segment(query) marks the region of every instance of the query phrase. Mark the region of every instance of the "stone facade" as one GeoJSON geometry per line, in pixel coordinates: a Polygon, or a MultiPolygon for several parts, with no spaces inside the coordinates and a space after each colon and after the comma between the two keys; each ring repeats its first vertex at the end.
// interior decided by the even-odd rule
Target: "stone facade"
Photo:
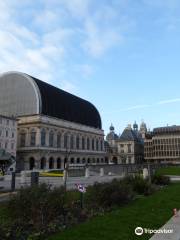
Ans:
{"type": "Polygon", "coordinates": [[[138,125],[135,123],[132,130],[131,125],[128,125],[124,130],[122,134],[118,136],[115,132],[113,127],[111,124],[110,131],[106,138],[105,148],[106,146],[107,158],[108,158],[110,163],[123,164],[135,164],[142,163],[144,159],[144,146],[143,135],[146,130],[145,126],[146,127],[145,123],[141,124],[140,132],[138,129],[138,125]],[[143,130],[143,134],[142,135],[141,130],[143,130]]]}
{"type": "Polygon", "coordinates": [[[18,149],[17,168],[20,170],[24,169],[28,170],[37,169],[63,169],[66,161],[72,166],[76,165],[97,164],[105,164],[104,138],[104,134],[103,130],[98,129],[75,123],[47,116],[41,115],[35,115],[33,116],[29,116],[19,117],[18,126],[18,149]]]}
{"type": "Polygon", "coordinates": [[[6,152],[11,154],[15,159],[16,156],[17,138],[17,120],[14,118],[12,118],[0,115],[0,148],[5,150],[6,152]]]}
{"type": "Polygon", "coordinates": [[[150,162],[159,162],[180,163],[180,126],[166,126],[168,127],[155,128],[152,132],[148,132],[145,139],[144,143],[145,161],[150,162]]]}

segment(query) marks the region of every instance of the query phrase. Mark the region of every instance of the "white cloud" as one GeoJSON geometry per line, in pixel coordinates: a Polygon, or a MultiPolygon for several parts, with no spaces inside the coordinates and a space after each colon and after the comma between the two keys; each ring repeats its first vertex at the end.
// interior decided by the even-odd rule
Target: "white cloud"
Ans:
{"type": "Polygon", "coordinates": [[[76,93],[77,91],[77,86],[75,85],[71,82],[67,80],[62,80],[62,78],[59,82],[59,86],[62,87],[60,88],[68,92],[72,93],[76,93]]]}
{"type": "Polygon", "coordinates": [[[174,99],[170,99],[161,101],[157,103],[157,104],[161,105],[173,103],[180,102],[180,98],[176,98],[174,99]]]}
{"type": "Polygon", "coordinates": [[[85,30],[86,38],[84,43],[83,44],[84,49],[92,56],[95,57],[99,57],[103,55],[106,51],[115,45],[119,43],[122,43],[123,39],[124,38],[117,33],[114,29],[106,29],[102,30],[100,26],[99,26],[94,22],[90,19],[87,19],[85,25],[85,30]]]}
{"type": "Polygon", "coordinates": [[[82,79],[91,77],[94,72],[94,68],[93,64],[88,64],[93,57],[97,58],[101,57],[109,50],[118,44],[122,43],[123,39],[120,29],[116,20],[118,16],[116,9],[113,9],[108,2],[102,3],[99,1],[96,8],[96,1],[92,0],[39,0],[35,2],[30,0],[23,0],[20,5],[18,0],[4,0],[0,2],[0,68],[0,72],[9,71],[21,71],[55,84],[60,84],[64,89],[77,92],[77,87],[82,79]],[[63,84],[57,83],[57,78],[62,80],[63,84]],[[64,79],[68,79],[66,84],[64,79]],[[83,62],[83,58],[87,59],[83,62]]]}
{"type": "Polygon", "coordinates": [[[93,69],[92,65],[86,64],[78,64],[77,66],[76,64],[74,71],[75,69],[75,73],[76,72],[84,78],[88,78],[91,77],[94,71],[94,67],[93,69]]]}

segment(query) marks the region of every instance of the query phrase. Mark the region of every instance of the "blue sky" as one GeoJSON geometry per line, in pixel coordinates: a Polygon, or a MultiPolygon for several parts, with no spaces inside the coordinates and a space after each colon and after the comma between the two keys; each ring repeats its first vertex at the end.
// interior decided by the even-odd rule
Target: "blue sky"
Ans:
{"type": "Polygon", "coordinates": [[[144,120],[149,128],[167,125],[180,124],[180,21],[180,0],[174,0],[57,0],[2,0],[0,4],[0,72],[12,70],[22,71],[55,85],[90,101],[96,105],[102,117],[103,127],[106,134],[111,123],[115,126],[117,133],[121,132],[127,124],[131,123],[135,120],[139,123],[144,120]]]}

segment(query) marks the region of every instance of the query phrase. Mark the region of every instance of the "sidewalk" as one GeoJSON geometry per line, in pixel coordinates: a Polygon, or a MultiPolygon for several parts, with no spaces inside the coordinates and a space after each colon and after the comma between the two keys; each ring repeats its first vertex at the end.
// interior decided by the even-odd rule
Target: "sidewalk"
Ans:
{"type": "Polygon", "coordinates": [[[152,240],[180,240],[180,210],[177,217],[173,216],[165,225],[160,228],[161,230],[165,229],[167,230],[171,230],[172,228],[173,232],[174,233],[169,233],[167,234],[163,233],[159,234],[155,234],[152,238],[149,239],[152,240]]]}
{"type": "Polygon", "coordinates": [[[6,193],[0,193],[0,202],[8,201],[7,200],[11,197],[9,196],[14,195],[18,192],[8,192],[6,193]]]}

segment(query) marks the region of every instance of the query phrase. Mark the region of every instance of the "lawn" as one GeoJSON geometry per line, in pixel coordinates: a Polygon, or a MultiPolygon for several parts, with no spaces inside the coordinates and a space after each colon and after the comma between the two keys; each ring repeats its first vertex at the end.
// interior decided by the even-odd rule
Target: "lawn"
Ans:
{"type": "Polygon", "coordinates": [[[180,167],[176,166],[170,166],[172,167],[167,167],[158,169],[156,172],[156,174],[165,175],[176,175],[180,176],[180,167]]]}
{"type": "Polygon", "coordinates": [[[103,216],[97,217],[87,222],[71,228],[61,233],[51,236],[48,240],[88,240],[108,240],[112,239],[119,240],[123,240],[148,239],[152,236],[148,235],[144,235],[140,237],[136,237],[134,233],[134,229],[138,226],[152,229],[156,229],[160,227],[166,223],[172,215],[172,210],[176,208],[180,209],[180,183],[175,183],[166,187],[152,195],[148,197],[143,197],[138,199],[124,207],[118,209],[110,213],[108,213],[103,216]]]}

